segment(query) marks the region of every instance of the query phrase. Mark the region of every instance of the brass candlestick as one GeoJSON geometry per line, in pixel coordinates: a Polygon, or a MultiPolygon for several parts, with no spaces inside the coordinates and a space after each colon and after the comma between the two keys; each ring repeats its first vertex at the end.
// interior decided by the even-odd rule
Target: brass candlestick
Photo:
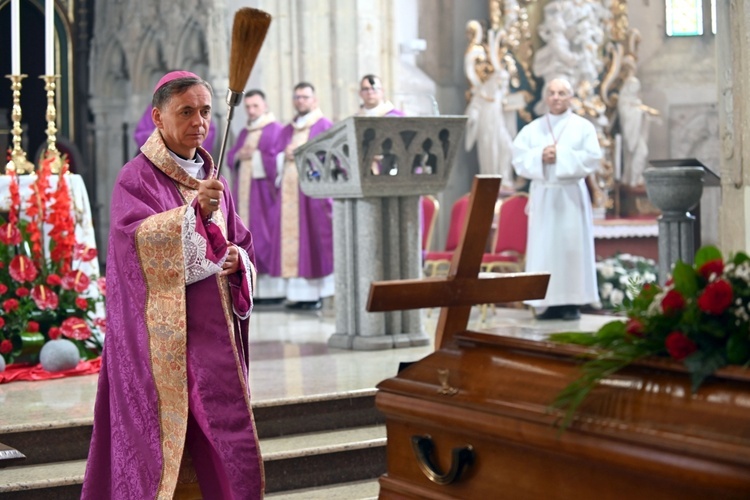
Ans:
{"type": "Polygon", "coordinates": [[[43,158],[53,158],[50,166],[52,174],[59,174],[62,168],[62,159],[59,151],[56,146],[56,132],[58,131],[56,125],[56,115],[55,98],[56,82],[60,75],[43,75],[39,77],[44,80],[47,99],[46,115],[47,127],[45,131],[47,135],[47,148],[43,158]]]}
{"type": "Polygon", "coordinates": [[[26,159],[26,155],[21,146],[21,137],[23,131],[21,125],[22,112],[20,104],[20,96],[22,85],[22,80],[28,75],[24,74],[6,75],[11,81],[12,97],[12,105],[11,118],[13,122],[12,133],[12,141],[13,147],[11,151],[11,160],[6,164],[5,171],[7,173],[14,171],[18,174],[30,173],[34,171],[34,165],[26,159]]]}

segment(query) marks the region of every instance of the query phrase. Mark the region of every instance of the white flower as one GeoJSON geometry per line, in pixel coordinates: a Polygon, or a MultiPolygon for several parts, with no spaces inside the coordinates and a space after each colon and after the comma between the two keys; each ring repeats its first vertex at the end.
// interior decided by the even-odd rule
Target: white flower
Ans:
{"type": "Polygon", "coordinates": [[[618,289],[613,289],[610,298],[610,302],[614,305],[616,306],[622,304],[625,295],[622,291],[618,289]]]}
{"type": "Polygon", "coordinates": [[[653,273],[646,271],[643,275],[643,282],[648,283],[653,283],[657,281],[657,276],[653,273]]]}
{"type": "Polygon", "coordinates": [[[606,282],[601,285],[600,290],[600,295],[603,300],[604,300],[608,299],[614,288],[613,284],[609,282],[606,282]]]}
{"type": "Polygon", "coordinates": [[[601,266],[599,270],[601,274],[604,279],[609,279],[613,277],[615,273],[614,271],[614,267],[611,265],[605,264],[601,266]]]}

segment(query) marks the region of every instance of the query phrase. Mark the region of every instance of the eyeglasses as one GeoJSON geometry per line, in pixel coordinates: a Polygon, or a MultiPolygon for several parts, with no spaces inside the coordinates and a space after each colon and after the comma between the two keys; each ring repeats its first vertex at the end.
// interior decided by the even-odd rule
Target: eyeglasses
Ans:
{"type": "Polygon", "coordinates": [[[374,92],[380,90],[380,88],[376,86],[377,87],[362,87],[360,88],[360,92],[374,92]]]}
{"type": "Polygon", "coordinates": [[[314,96],[310,95],[294,95],[293,98],[295,100],[303,100],[310,99],[314,96]]]}

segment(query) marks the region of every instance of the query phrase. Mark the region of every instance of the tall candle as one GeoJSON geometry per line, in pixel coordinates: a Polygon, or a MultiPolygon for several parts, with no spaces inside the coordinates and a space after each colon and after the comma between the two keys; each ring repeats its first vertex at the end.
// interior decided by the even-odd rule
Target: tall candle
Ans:
{"type": "Polygon", "coordinates": [[[19,0],[11,0],[11,54],[12,64],[11,73],[14,75],[20,75],[20,21],[19,0]]]}
{"type": "Polygon", "coordinates": [[[45,0],[45,75],[55,75],[54,44],[54,0],[45,0]]]}

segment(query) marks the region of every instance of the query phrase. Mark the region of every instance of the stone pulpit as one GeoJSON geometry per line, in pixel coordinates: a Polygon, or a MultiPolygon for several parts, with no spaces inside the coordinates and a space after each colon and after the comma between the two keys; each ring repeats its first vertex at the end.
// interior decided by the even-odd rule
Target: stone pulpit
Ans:
{"type": "Polygon", "coordinates": [[[319,198],[329,197],[334,199],[334,245],[336,333],[328,340],[331,347],[361,350],[373,350],[429,344],[429,339],[423,330],[419,311],[401,311],[370,313],[365,311],[371,282],[375,281],[420,278],[421,266],[419,196],[439,192],[446,187],[454,158],[465,128],[466,116],[441,116],[437,117],[350,117],[299,148],[295,153],[301,188],[306,195],[319,198]]]}

